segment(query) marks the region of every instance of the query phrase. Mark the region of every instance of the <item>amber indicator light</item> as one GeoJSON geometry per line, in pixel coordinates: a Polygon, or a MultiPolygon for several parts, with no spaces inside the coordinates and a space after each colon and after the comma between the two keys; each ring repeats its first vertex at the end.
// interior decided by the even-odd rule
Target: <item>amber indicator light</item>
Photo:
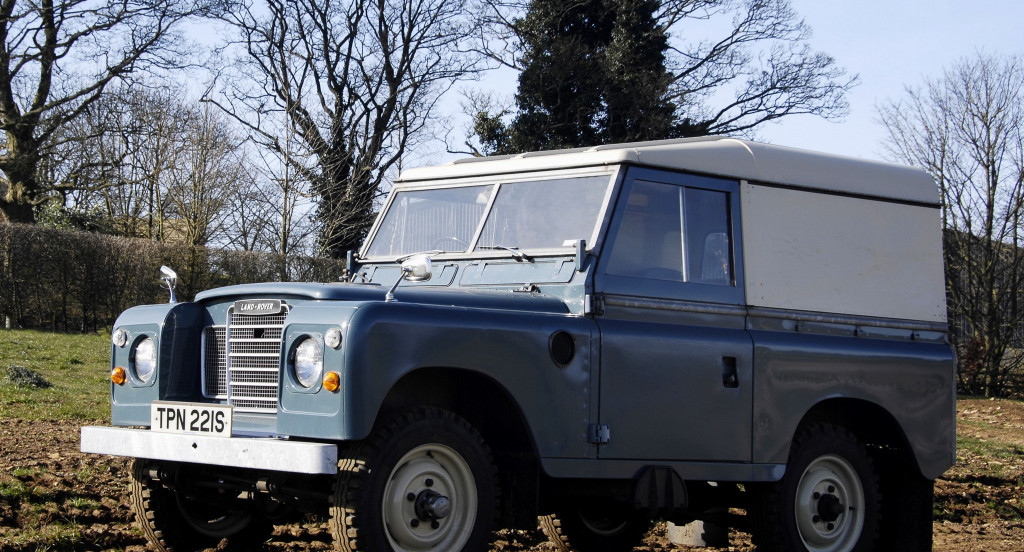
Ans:
{"type": "Polygon", "coordinates": [[[123,385],[126,381],[126,370],[122,367],[119,366],[112,369],[110,378],[112,382],[118,385],[123,385]]]}
{"type": "Polygon", "coordinates": [[[323,387],[329,391],[333,392],[337,391],[340,387],[340,377],[338,373],[332,371],[325,374],[323,380],[323,387]]]}

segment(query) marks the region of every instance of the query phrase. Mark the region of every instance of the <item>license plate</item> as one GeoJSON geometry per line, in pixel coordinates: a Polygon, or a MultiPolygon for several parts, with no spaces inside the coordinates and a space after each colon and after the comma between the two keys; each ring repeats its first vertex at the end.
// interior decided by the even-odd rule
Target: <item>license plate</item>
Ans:
{"type": "Polygon", "coordinates": [[[198,434],[211,436],[230,437],[232,429],[232,407],[227,405],[154,401],[151,406],[151,430],[158,431],[176,433],[198,434]]]}

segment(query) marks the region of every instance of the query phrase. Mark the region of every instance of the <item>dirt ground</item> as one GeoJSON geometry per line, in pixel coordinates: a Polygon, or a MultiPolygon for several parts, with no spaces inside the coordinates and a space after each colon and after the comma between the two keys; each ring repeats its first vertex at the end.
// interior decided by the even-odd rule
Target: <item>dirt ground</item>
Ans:
{"type": "MultiPolygon", "coordinates": [[[[23,552],[39,550],[121,550],[143,552],[146,548],[141,532],[134,527],[127,496],[127,460],[78,453],[79,425],[66,422],[32,422],[8,418],[0,421],[0,552],[23,552]]],[[[1022,552],[1024,544],[1024,403],[970,399],[959,402],[959,432],[966,445],[960,447],[957,464],[937,482],[934,531],[934,550],[943,551],[1022,552]]],[[[312,522],[298,525],[278,527],[266,550],[284,552],[330,549],[330,536],[325,524],[312,522]]],[[[492,551],[552,551],[539,532],[496,532],[492,551]]],[[[690,550],[670,543],[665,536],[665,524],[660,524],[648,536],[645,544],[634,552],[690,550]]],[[[733,531],[728,548],[691,550],[753,551],[748,535],[733,531]]]]}

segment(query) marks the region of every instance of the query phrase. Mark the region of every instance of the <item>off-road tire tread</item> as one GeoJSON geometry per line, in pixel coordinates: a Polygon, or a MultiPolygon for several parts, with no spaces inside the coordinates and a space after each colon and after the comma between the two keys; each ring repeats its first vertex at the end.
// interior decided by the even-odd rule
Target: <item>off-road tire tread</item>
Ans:
{"type": "Polygon", "coordinates": [[[566,514],[556,513],[538,516],[538,526],[548,539],[559,552],[618,552],[622,550],[629,550],[641,544],[643,537],[650,529],[651,520],[643,519],[640,513],[630,520],[623,532],[611,537],[604,537],[587,534],[586,529],[571,520],[566,520],[566,514]]]}
{"type": "Polygon", "coordinates": [[[160,552],[183,552],[216,546],[217,542],[211,538],[202,538],[183,525],[178,512],[161,512],[168,506],[154,497],[154,491],[146,471],[147,461],[140,459],[134,459],[131,466],[130,492],[132,508],[136,514],[136,518],[151,547],[160,552]]]}
{"type": "MultiPolygon", "coordinates": [[[[787,478],[781,481],[773,483],[763,483],[751,485],[754,511],[752,529],[752,541],[759,552],[799,552],[790,548],[786,541],[785,533],[787,520],[784,515],[784,489],[787,478]]],[[[794,440],[787,465],[787,476],[791,474],[790,470],[794,464],[794,457],[811,444],[833,439],[843,441],[857,449],[870,469],[871,479],[862,483],[867,491],[869,485],[874,487],[875,504],[865,504],[868,509],[873,508],[876,513],[876,520],[873,535],[862,536],[860,543],[855,548],[855,552],[866,550],[873,550],[878,537],[881,524],[881,496],[878,471],[874,466],[873,459],[864,446],[851,432],[840,426],[829,424],[813,424],[800,431],[794,440]]],[[[873,529],[866,527],[866,532],[873,529]]]]}
{"type": "Polygon", "coordinates": [[[499,513],[499,488],[496,483],[498,474],[491,451],[478,431],[465,419],[449,411],[437,408],[419,407],[399,413],[376,427],[367,440],[340,449],[337,474],[331,501],[329,525],[334,541],[334,548],[341,552],[370,552],[370,544],[359,541],[362,533],[368,530],[365,518],[369,515],[380,516],[379,512],[367,514],[361,512],[365,498],[362,491],[371,474],[373,461],[391,439],[395,438],[412,424],[432,420],[461,432],[472,440],[483,452],[490,470],[489,478],[492,482],[495,495],[492,526],[499,513]]]}
{"type": "Polygon", "coordinates": [[[152,548],[159,552],[188,552],[216,547],[219,551],[233,551],[248,552],[267,540],[272,534],[273,524],[254,512],[251,519],[244,528],[235,534],[225,538],[212,537],[196,532],[183,517],[176,502],[170,503],[172,491],[161,489],[150,481],[146,469],[149,463],[142,459],[135,459],[132,464],[132,471],[130,487],[131,505],[141,528],[152,548]],[[162,500],[155,493],[169,493],[162,500]]]}
{"type": "Polygon", "coordinates": [[[559,552],[575,552],[568,537],[564,532],[562,528],[562,522],[560,518],[553,514],[538,516],[538,525],[542,532],[555,547],[559,552]]]}

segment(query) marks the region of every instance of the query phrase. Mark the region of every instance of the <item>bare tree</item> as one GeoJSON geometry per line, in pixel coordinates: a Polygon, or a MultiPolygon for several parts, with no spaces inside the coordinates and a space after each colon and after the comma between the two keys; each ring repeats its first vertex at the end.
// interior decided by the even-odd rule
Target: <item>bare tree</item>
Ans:
{"type": "Polygon", "coordinates": [[[83,138],[79,143],[85,146],[88,157],[96,160],[89,170],[78,169],[83,180],[91,181],[92,186],[75,181],[71,185],[83,196],[98,190],[104,208],[122,235],[147,238],[162,241],[166,231],[168,174],[178,159],[182,145],[180,138],[186,134],[188,122],[177,99],[182,91],[164,88],[132,90],[126,87],[118,87],[90,108],[83,136],[95,135],[94,139],[83,138]]]}
{"type": "Polygon", "coordinates": [[[38,179],[47,190],[48,208],[60,210],[73,216],[78,213],[97,211],[103,212],[111,231],[116,235],[162,239],[164,209],[163,190],[160,186],[161,176],[175,157],[176,137],[184,132],[182,118],[170,116],[176,105],[170,90],[131,89],[114,85],[83,111],[82,115],[64,125],[53,136],[39,165],[38,179]]]}
{"type": "Polygon", "coordinates": [[[1018,329],[1024,322],[1024,309],[1019,308],[1018,295],[1024,287],[1024,253],[1020,227],[1024,198],[1024,61],[1019,57],[999,57],[981,54],[972,59],[965,59],[946,71],[942,78],[928,81],[920,88],[908,88],[904,98],[879,106],[880,119],[888,132],[888,149],[894,158],[926,169],[937,180],[941,191],[950,318],[961,361],[960,384],[965,391],[993,396],[1001,393],[1007,375],[1020,367],[1021,355],[1008,355],[1009,348],[1022,346],[1018,329]]]}
{"type": "Polygon", "coordinates": [[[268,191],[264,179],[247,170],[243,184],[235,188],[226,215],[226,228],[224,246],[245,251],[260,251],[266,249],[267,236],[272,234],[275,224],[272,219],[273,205],[272,193],[268,191]]]}
{"type": "MultiPolygon", "coordinates": [[[[719,134],[751,134],[759,125],[791,115],[812,114],[829,119],[844,117],[849,109],[845,93],[857,83],[857,77],[848,75],[830,55],[812,49],[807,41],[812,31],[785,0],[665,0],[659,4],[653,19],[671,39],[665,54],[670,81],[664,103],[675,107],[675,122],[668,137],[719,134]],[[707,34],[712,27],[705,25],[708,20],[732,22],[717,37],[688,41],[687,36],[707,34]],[[695,34],[691,29],[704,24],[695,34]]],[[[478,51],[497,65],[523,72],[529,51],[527,37],[530,30],[526,16],[533,3],[529,0],[478,0],[481,21],[476,42],[478,51]]],[[[493,99],[477,96],[470,98],[472,107],[494,108],[493,99]]],[[[601,0],[565,1],[566,9],[577,9],[581,3],[595,3],[601,0]]],[[[484,118],[507,115],[510,109],[485,114],[484,118]]],[[[480,120],[480,111],[473,114],[480,120]]]]}
{"type": "Polygon", "coordinates": [[[240,152],[240,140],[233,135],[218,111],[209,105],[186,110],[184,114],[188,117],[185,133],[178,137],[178,155],[169,169],[170,182],[166,193],[169,210],[176,218],[175,222],[181,241],[192,247],[205,246],[223,232],[227,209],[234,190],[239,186],[243,173],[240,152]]]}
{"type": "Polygon", "coordinates": [[[0,145],[0,169],[6,178],[0,187],[5,188],[0,203],[3,217],[11,221],[30,222],[34,220],[33,206],[45,200],[51,189],[37,177],[41,160],[48,155],[54,139],[61,129],[80,117],[97,101],[112,82],[125,80],[142,70],[175,66],[183,44],[173,31],[178,23],[190,16],[208,10],[207,0],[122,0],[118,2],[102,2],[90,0],[43,0],[37,2],[3,0],[0,4],[0,126],[3,141],[0,145]]]}
{"type": "Polygon", "coordinates": [[[290,146],[286,142],[286,155],[281,157],[265,149],[249,153],[248,172],[245,185],[237,187],[228,214],[230,230],[225,234],[227,244],[248,251],[267,251],[277,253],[280,264],[278,268],[279,278],[284,281],[290,278],[289,260],[296,256],[311,256],[315,251],[310,242],[316,233],[310,215],[314,207],[309,185],[282,157],[287,158],[287,151],[290,146]]]}
{"type": "Polygon", "coordinates": [[[218,98],[209,98],[248,127],[255,142],[280,156],[299,177],[309,182],[318,200],[317,215],[321,252],[335,257],[359,245],[370,223],[385,178],[430,130],[437,98],[457,80],[474,71],[474,62],[462,46],[471,30],[464,0],[350,0],[338,3],[327,0],[269,0],[265,6],[238,9],[226,18],[239,34],[237,44],[245,54],[218,98]],[[290,150],[285,136],[267,130],[266,122],[283,116],[299,141],[290,150]]]}
{"type": "Polygon", "coordinates": [[[235,189],[245,185],[248,169],[241,138],[220,111],[207,104],[189,103],[182,89],[156,86],[151,89],[115,87],[88,108],[82,116],[61,130],[62,142],[46,160],[45,166],[53,173],[54,190],[60,193],[63,210],[70,214],[103,212],[112,232],[125,236],[182,242],[194,247],[225,242],[226,225],[235,189]]]}

